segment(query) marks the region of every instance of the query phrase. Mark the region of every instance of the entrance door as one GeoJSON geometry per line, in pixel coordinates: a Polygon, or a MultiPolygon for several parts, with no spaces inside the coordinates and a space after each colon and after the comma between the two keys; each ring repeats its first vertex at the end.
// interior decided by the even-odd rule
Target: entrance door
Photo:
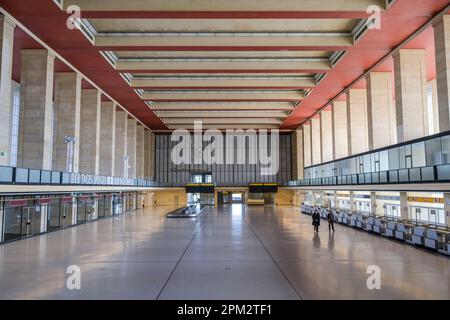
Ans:
{"type": "Polygon", "coordinates": [[[73,212],[73,202],[65,202],[61,204],[61,224],[62,228],[66,228],[72,226],[73,212]]]}
{"type": "Polygon", "coordinates": [[[58,198],[57,200],[53,200],[47,207],[47,227],[48,231],[56,230],[62,227],[62,223],[60,205],[58,198]]]}
{"type": "Polygon", "coordinates": [[[10,241],[21,238],[22,233],[21,229],[22,221],[22,207],[13,207],[9,208],[5,208],[4,213],[4,242],[10,241]]]}
{"type": "Polygon", "coordinates": [[[113,214],[115,215],[119,215],[123,213],[123,196],[121,195],[114,195],[113,198],[113,214]]]}
{"type": "Polygon", "coordinates": [[[21,226],[21,237],[28,237],[40,233],[40,215],[37,211],[36,209],[39,208],[39,212],[42,208],[40,207],[24,207],[22,211],[21,226]]]}
{"type": "Polygon", "coordinates": [[[78,199],[77,208],[77,224],[81,224],[86,222],[87,221],[86,206],[86,200],[85,200],[81,198],[78,199]]]}
{"type": "Polygon", "coordinates": [[[28,237],[41,233],[41,216],[42,206],[27,206],[25,207],[13,207],[5,209],[5,219],[4,240],[5,242],[10,241],[21,238],[28,237]]]}
{"type": "Polygon", "coordinates": [[[244,200],[244,194],[242,193],[233,193],[231,197],[232,199],[232,203],[235,204],[243,204],[244,200]]]}

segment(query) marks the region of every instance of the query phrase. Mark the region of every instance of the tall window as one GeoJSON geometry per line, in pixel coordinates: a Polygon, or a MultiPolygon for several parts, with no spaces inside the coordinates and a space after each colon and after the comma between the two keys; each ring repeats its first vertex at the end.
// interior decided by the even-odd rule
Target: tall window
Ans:
{"type": "Polygon", "coordinates": [[[12,106],[12,116],[11,141],[11,166],[16,167],[17,165],[18,143],[20,111],[20,84],[13,81],[12,84],[12,100],[11,98],[12,106]]]}
{"type": "Polygon", "coordinates": [[[433,102],[434,99],[433,94],[433,86],[430,82],[427,86],[427,92],[428,112],[428,121],[429,133],[430,135],[435,133],[434,113],[433,102]]]}

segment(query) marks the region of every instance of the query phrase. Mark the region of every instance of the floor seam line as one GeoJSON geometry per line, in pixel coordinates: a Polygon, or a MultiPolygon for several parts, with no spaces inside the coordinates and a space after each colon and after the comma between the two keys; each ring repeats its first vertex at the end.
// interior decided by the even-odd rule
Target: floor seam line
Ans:
{"type": "Polygon", "coordinates": [[[191,239],[187,245],[185,249],[181,255],[179,260],[177,261],[175,265],[164,284],[157,296],[155,300],[159,300],[162,294],[170,280],[174,274],[177,268],[185,256],[187,252],[187,251],[193,242],[196,236],[200,230],[203,223],[206,219],[209,213],[210,212],[206,212],[201,218],[191,239]]]}
{"type": "MultiPolygon", "coordinates": [[[[271,254],[260,238],[257,234],[252,225],[245,219],[246,224],[247,224],[253,233],[264,249],[270,257],[273,262],[278,269],[289,285],[301,301],[305,299],[302,296],[297,290],[293,284],[289,279],[283,270],[271,254]]],[[[245,209],[245,213],[247,213],[246,211],[245,209]]]]}

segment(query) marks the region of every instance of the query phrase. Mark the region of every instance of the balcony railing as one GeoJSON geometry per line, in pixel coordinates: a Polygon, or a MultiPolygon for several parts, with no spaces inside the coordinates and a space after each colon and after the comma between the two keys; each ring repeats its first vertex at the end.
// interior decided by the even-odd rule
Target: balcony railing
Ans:
{"type": "Polygon", "coordinates": [[[446,183],[450,182],[450,164],[444,164],[446,165],[430,166],[417,168],[403,169],[359,174],[355,174],[339,176],[291,181],[287,184],[290,187],[329,186],[350,185],[404,184],[419,183],[446,183]]]}
{"type": "Polygon", "coordinates": [[[17,185],[62,185],[85,186],[110,186],[133,187],[153,187],[158,186],[158,183],[149,180],[139,179],[128,179],[116,177],[99,176],[95,175],[78,173],[72,173],[53,171],[31,169],[19,168],[4,166],[0,166],[0,184],[17,185]]]}

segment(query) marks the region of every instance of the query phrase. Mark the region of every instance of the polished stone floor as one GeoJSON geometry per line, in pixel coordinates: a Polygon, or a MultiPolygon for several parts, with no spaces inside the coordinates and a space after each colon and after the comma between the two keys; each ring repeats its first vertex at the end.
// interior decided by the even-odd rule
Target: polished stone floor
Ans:
{"type": "Polygon", "coordinates": [[[330,234],[324,224],[318,237],[313,234],[310,217],[299,214],[299,208],[285,207],[245,207],[237,205],[211,210],[199,220],[167,219],[164,214],[171,208],[155,208],[142,211],[0,246],[0,299],[262,299],[450,299],[450,259],[445,257],[338,225],[335,234],[330,234]],[[367,286],[367,267],[377,265],[381,272],[381,290],[369,290],[367,286]],[[79,266],[81,290],[68,290],[66,284],[68,277],[66,271],[69,266],[79,266]]]}

